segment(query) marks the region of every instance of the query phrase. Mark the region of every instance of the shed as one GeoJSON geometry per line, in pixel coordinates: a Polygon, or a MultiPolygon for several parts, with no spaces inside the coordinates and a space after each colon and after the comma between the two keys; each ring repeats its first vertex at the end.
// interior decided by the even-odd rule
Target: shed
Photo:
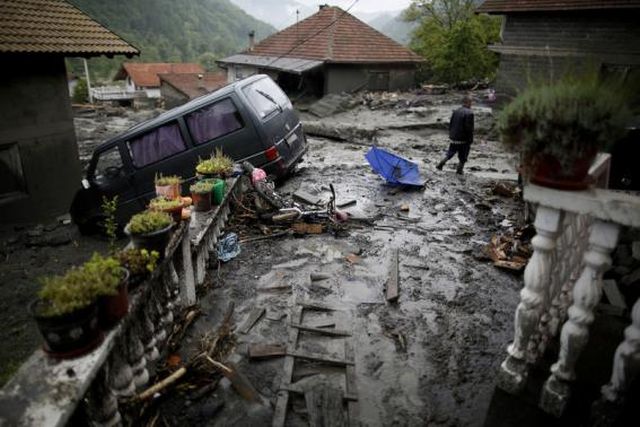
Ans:
{"type": "Polygon", "coordinates": [[[0,60],[4,66],[0,68],[0,207],[0,217],[3,223],[34,221],[67,212],[75,192],[80,186],[81,173],[69,95],[64,57],[90,57],[104,55],[139,55],[137,49],[75,7],[63,0],[9,0],[0,2],[0,60]]]}
{"type": "Polygon", "coordinates": [[[171,74],[159,74],[161,96],[165,103],[165,108],[172,108],[184,104],[190,100],[214,91],[226,85],[228,80],[225,72],[217,72],[213,73],[193,73],[171,74]]]}
{"type": "Polygon", "coordinates": [[[269,74],[288,92],[306,89],[319,95],[360,90],[396,90],[407,89],[415,85],[415,69],[424,60],[409,49],[396,42],[340,8],[324,5],[313,15],[277,33],[254,45],[251,37],[250,46],[247,51],[219,60],[219,66],[226,68],[229,83],[259,72],[269,74]]]}

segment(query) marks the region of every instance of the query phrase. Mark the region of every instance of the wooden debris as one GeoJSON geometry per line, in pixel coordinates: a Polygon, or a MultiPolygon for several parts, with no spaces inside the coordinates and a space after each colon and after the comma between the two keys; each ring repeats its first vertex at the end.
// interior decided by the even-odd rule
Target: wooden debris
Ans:
{"type": "Polygon", "coordinates": [[[318,311],[339,311],[339,309],[326,304],[321,302],[313,301],[305,300],[307,301],[298,301],[296,304],[306,309],[318,311]]]}
{"type": "Polygon", "coordinates": [[[399,249],[394,249],[392,253],[389,277],[387,281],[386,288],[386,297],[387,301],[392,302],[398,301],[399,293],[399,249]]]}
{"type": "Polygon", "coordinates": [[[170,375],[161,381],[148,388],[144,391],[133,398],[139,401],[146,400],[152,397],[157,393],[162,391],[168,387],[174,384],[187,373],[186,367],[181,367],[174,372],[170,375]]]}
{"type": "Polygon", "coordinates": [[[291,285],[289,284],[278,284],[274,285],[261,287],[257,287],[256,290],[258,292],[268,292],[287,291],[291,291],[291,285]]]}
{"type": "Polygon", "coordinates": [[[490,242],[484,249],[485,256],[491,260],[496,267],[513,271],[520,272],[525,268],[529,258],[532,254],[532,249],[529,243],[530,238],[528,228],[517,229],[512,235],[493,235],[490,242]]]}
{"type": "Polygon", "coordinates": [[[343,366],[352,365],[355,363],[352,361],[347,361],[346,359],[342,359],[329,356],[317,353],[310,352],[302,350],[297,350],[292,352],[287,352],[287,356],[292,356],[298,358],[316,362],[320,362],[332,365],[343,366]]]}
{"type": "Polygon", "coordinates": [[[517,186],[513,185],[503,182],[497,182],[494,186],[492,190],[492,194],[499,195],[504,197],[513,198],[518,192],[517,186]]]}
{"type": "Polygon", "coordinates": [[[274,233],[270,235],[251,238],[243,239],[241,239],[238,243],[243,244],[260,241],[282,237],[289,234],[291,230],[285,230],[280,232],[274,233]]]}
{"type": "Polygon", "coordinates": [[[262,317],[267,310],[264,308],[253,308],[249,315],[243,324],[239,329],[239,333],[247,334],[250,330],[258,321],[262,317]]]}
{"type": "Polygon", "coordinates": [[[291,196],[295,199],[304,203],[311,205],[318,205],[322,202],[322,198],[318,197],[320,196],[315,196],[307,192],[302,190],[298,190],[291,196]]]}
{"type": "Polygon", "coordinates": [[[320,386],[305,392],[305,400],[309,418],[309,423],[310,427],[323,427],[327,426],[338,427],[348,426],[344,414],[342,394],[340,390],[331,388],[326,386],[320,386]]]}
{"type": "Polygon", "coordinates": [[[353,200],[350,200],[338,203],[335,205],[339,208],[343,208],[358,204],[357,203],[357,200],[351,199],[353,200]]]}
{"type": "Polygon", "coordinates": [[[417,265],[411,264],[403,264],[404,267],[407,267],[417,269],[426,270],[430,270],[430,267],[428,266],[417,265]]]}
{"type": "Polygon", "coordinates": [[[359,404],[357,403],[358,397],[358,391],[356,382],[355,359],[355,355],[353,345],[346,341],[345,344],[345,359],[350,362],[355,362],[346,366],[346,396],[352,397],[350,398],[347,404],[348,421],[350,426],[355,426],[359,425],[359,404]]]}
{"type": "Polygon", "coordinates": [[[322,234],[324,231],[324,225],[319,223],[313,223],[297,222],[293,223],[291,227],[295,234],[301,235],[312,234],[322,234]]]}
{"type": "Polygon", "coordinates": [[[189,395],[189,397],[192,401],[196,401],[200,399],[201,399],[209,394],[218,386],[220,379],[221,378],[219,378],[214,381],[196,390],[196,391],[189,395]]]}
{"type": "Polygon", "coordinates": [[[286,350],[286,346],[282,344],[261,344],[249,344],[248,355],[250,359],[261,359],[277,357],[285,356],[287,354],[286,350]]]}
{"type": "Polygon", "coordinates": [[[410,208],[411,207],[407,204],[402,204],[400,207],[400,211],[405,212],[409,212],[410,208]]]}
{"type": "Polygon", "coordinates": [[[519,272],[523,271],[526,265],[526,262],[522,263],[522,262],[507,261],[499,260],[493,263],[494,266],[500,268],[509,270],[517,272],[519,272]]]}
{"type": "Polygon", "coordinates": [[[615,280],[603,280],[603,290],[610,304],[619,308],[626,309],[627,307],[625,300],[619,290],[615,280]]]}
{"type": "Polygon", "coordinates": [[[283,318],[286,317],[286,313],[272,309],[268,309],[265,317],[267,320],[274,321],[279,321],[283,318]]]}
{"type": "Polygon", "coordinates": [[[312,282],[326,280],[330,278],[332,276],[320,273],[311,273],[310,275],[310,279],[312,282]]]}
{"type": "Polygon", "coordinates": [[[186,313],[181,321],[176,321],[172,330],[167,340],[169,352],[174,353],[180,346],[186,332],[190,326],[197,318],[201,313],[199,307],[192,307],[187,309],[186,313]]]}
{"type": "Polygon", "coordinates": [[[308,325],[316,328],[331,328],[335,327],[335,322],[331,320],[326,320],[322,321],[322,320],[315,323],[308,325]]]}
{"type": "MultiPolygon", "coordinates": [[[[288,355],[285,358],[280,390],[276,401],[276,405],[274,409],[274,416],[272,422],[272,427],[283,427],[286,421],[286,414],[289,401],[289,392],[285,389],[291,384],[295,360],[293,356],[288,355]]],[[[287,352],[293,352],[296,350],[299,333],[299,329],[290,327],[287,345],[287,352]]],[[[302,307],[296,306],[292,311],[290,318],[292,322],[300,323],[302,320],[302,307]]]]}
{"type": "Polygon", "coordinates": [[[317,328],[296,323],[290,323],[290,327],[298,329],[303,331],[315,333],[323,335],[334,336],[351,336],[351,333],[347,331],[334,329],[329,329],[317,328]]]}
{"type": "Polygon", "coordinates": [[[360,262],[361,258],[357,255],[352,253],[352,254],[347,255],[345,258],[350,264],[355,264],[360,262]]]}
{"type": "Polygon", "coordinates": [[[214,360],[207,356],[206,355],[206,360],[222,373],[227,378],[228,378],[234,388],[245,400],[255,402],[261,401],[260,396],[247,378],[241,373],[237,369],[234,365],[230,364],[227,366],[214,360]]]}

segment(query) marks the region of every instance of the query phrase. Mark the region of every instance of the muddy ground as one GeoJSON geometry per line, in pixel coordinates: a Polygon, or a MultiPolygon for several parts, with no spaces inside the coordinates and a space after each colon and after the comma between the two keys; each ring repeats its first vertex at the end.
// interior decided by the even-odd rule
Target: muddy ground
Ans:
{"type": "MultiPolygon", "coordinates": [[[[285,196],[299,189],[328,198],[328,183],[335,184],[339,202],[354,199],[358,204],[346,209],[355,216],[373,219],[375,226],[354,221],[341,233],[298,238],[290,237],[244,244],[240,256],[212,273],[212,287],[200,303],[204,314],[194,326],[183,346],[183,358],[187,360],[203,333],[216,329],[229,302],[235,302],[234,323],[240,325],[253,307],[266,307],[267,313],[247,335],[237,334],[238,344],[231,358],[265,398],[273,404],[280,384],[283,358],[251,363],[246,356],[248,343],[285,343],[289,319],[272,320],[289,313],[296,300],[313,299],[341,309],[330,314],[308,313],[302,323],[334,323],[336,328],[350,331],[350,338],[322,338],[302,332],[299,347],[318,353],[344,357],[344,340],[354,345],[361,423],[371,425],[482,425],[506,344],[512,338],[512,321],[522,279],[474,258],[494,233],[507,231],[521,220],[521,207],[518,201],[490,194],[497,179],[513,180],[513,161],[491,137],[491,109],[476,106],[478,133],[464,177],[454,174],[455,158],[440,173],[433,168],[447,146],[446,122],[460,95],[425,97],[417,110],[401,105],[363,106],[322,119],[303,113],[304,121],[338,129],[355,128],[353,137],[347,132],[347,142],[310,136],[308,154],[296,174],[278,189],[285,196]],[[372,142],[418,162],[427,184],[424,191],[396,192],[373,173],[363,157],[372,142]],[[384,291],[393,249],[400,249],[400,299],[394,304],[385,302],[384,291]],[[259,290],[278,283],[290,284],[292,289],[278,292],[259,290]],[[329,274],[329,280],[310,282],[310,273],[329,274]],[[400,211],[401,205],[409,205],[409,212],[400,211]]],[[[105,242],[79,236],[73,227],[54,222],[38,227],[5,230],[1,237],[4,258],[0,267],[2,321],[0,361],[5,378],[41,342],[25,308],[37,290],[36,276],[60,272],[86,259],[93,250],[105,250],[105,242]]],[[[247,405],[224,381],[211,395],[197,401],[184,388],[161,399],[160,414],[169,424],[196,425],[267,425],[273,416],[271,406],[247,405]],[[225,402],[220,411],[217,402],[225,402]]],[[[97,143],[153,113],[146,112],[115,116],[103,114],[76,119],[82,161],[97,143]]],[[[297,363],[293,379],[313,382],[320,378],[342,387],[344,369],[297,363]]],[[[305,423],[304,399],[296,398],[287,418],[292,426],[305,423]]],[[[248,224],[236,221],[231,227],[246,236],[248,224]]]]}

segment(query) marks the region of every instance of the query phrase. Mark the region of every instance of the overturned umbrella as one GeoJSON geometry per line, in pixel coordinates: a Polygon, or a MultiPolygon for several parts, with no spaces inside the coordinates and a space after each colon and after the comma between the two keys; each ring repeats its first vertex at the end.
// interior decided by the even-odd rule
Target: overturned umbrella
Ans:
{"type": "Polygon", "coordinates": [[[395,185],[402,185],[420,187],[424,187],[424,181],[421,177],[417,164],[395,154],[379,148],[372,146],[365,156],[374,171],[386,179],[388,183],[395,185]]]}

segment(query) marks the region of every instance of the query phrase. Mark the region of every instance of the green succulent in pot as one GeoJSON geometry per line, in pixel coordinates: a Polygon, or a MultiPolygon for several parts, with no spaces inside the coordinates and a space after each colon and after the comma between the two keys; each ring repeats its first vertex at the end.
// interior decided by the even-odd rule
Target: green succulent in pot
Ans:
{"type": "Polygon", "coordinates": [[[152,233],[166,228],[172,224],[172,219],[170,215],[164,212],[160,211],[147,210],[133,216],[126,227],[127,232],[134,235],[139,235],[152,233]]]}
{"type": "Polygon", "coordinates": [[[198,163],[196,167],[196,172],[202,175],[214,175],[226,177],[232,173],[233,169],[233,160],[225,154],[219,147],[209,159],[201,160],[198,163]]]}
{"type": "Polygon", "coordinates": [[[207,180],[203,180],[196,183],[190,186],[190,192],[193,193],[200,194],[211,193],[213,189],[214,183],[211,181],[207,180]]]}
{"type": "Polygon", "coordinates": [[[178,185],[181,184],[181,177],[175,175],[165,176],[161,174],[155,176],[155,185],[160,186],[178,185]]]}
{"type": "Polygon", "coordinates": [[[159,253],[156,251],[150,251],[146,249],[138,249],[130,248],[117,253],[116,257],[124,267],[128,269],[132,276],[142,275],[146,275],[153,272],[156,268],[159,257],[159,253]]]}
{"type": "Polygon", "coordinates": [[[604,150],[623,136],[632,116],[628,103],[628,98],[622,85],[614,82],[602,82],[595,76],[579,78],[566,78],[554,84],[532,86],[517,97],[498,114],[497,127],[503,142],[509,149],[521,153],[524,160],[523,168],[526,175],[536,180],[561,188],[565,180],[577,180],[574,188],[565,189],[583,189],[587,184],[585,178],[589,167],[597,152],[604,150]],[[543,177],[543,173],[551,176],[543,177]]]}

